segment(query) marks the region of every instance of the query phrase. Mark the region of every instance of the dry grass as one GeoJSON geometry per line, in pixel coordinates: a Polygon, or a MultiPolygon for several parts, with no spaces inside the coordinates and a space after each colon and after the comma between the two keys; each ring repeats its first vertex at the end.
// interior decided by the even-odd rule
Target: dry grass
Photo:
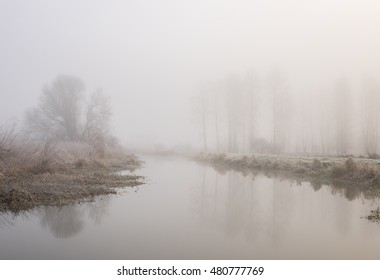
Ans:
{"type": "Polygon", "coordinates": [[[322,169],[323,167],[322,162],[318,159],[314,158],[312,164],[312,168],[315,169],[322,169]]]}
{"type": "MultiPolygon", "coordinates": [[[[380,197],[380,162],[375,160],[360,158],[318,158],[259,155],[242,156],[221,154],[222,155],[205,154],[201,154],[194,159],[202,163],[210,164],[219,172],[224,174],[229,170],[240,172],[244,175],[250,173],[255,175],[259,172],[263,172],[266,177],[278,177],[281,179],[289,179],[294,180],[298,183],[304,181],[310,182],[315,191],[321,189],[323,184],[329,185],[333,193],[339,193],[345,196],[349,201],[357,198],[362,194],[366,199],[380,197]]],[[[380,207],[371,211],[365,218],[372,222],[380,223],[380,207]]]]}
{"type": "Polygon", "coordinates": [[[266,172],[271,172],[299,176],[320,179],[326,181],[334,181],[336,180],[362,184],[375,185],[380,185],[380,167],[378,163],[367,159],[339,158],[325,158],[291,157],[280,157],[259,155],[229,156],[223,154],[219,155],[209,154],[202,154],[194,158],[198,161],[212,164],[219,170],[232,170],[244,172],[258,170],[263,170],[266,172]]]}
{"type": "Polygon", "coordinates": [[[129,186],[136,186],[142,184],[144,178],[140,176],[130,175],[122,175],[114,172],[129,169],[129,160],[125,160],[122,164],[119,160],[114,162],[110,160],[106,162],[100,162],[86,161],[86,165],[71,164],[67,163],[64,167],[54,172],[39,173],[37,174],[22,172],[18,172],[13,174],[9,173],[0,177],[0,211],[16,211],[28,209],[40,205],[49,205],[60,206],[82,200],[86,200],[98,195],[112,194],[117,192],[117,188],[129,186]]]}
{"type": "Polygon", "coordinates": [[[16,211],[25,210],[40,205],[63,205],[82,200],[90,199],[94,196],[115,193],[117,187],[134,186],[142,184],[142,177],[129,175],[121,175],[115,174],[116,171],[133,170],[140,167],[141,163],[134,155],[128,155],[119,149],[116,158],[116,151],[109,153],[107,157],[99,159],[92,155],[88,145],[80,143],[55,143],[48,141],[37,143],[15,133],[14,127],[0,127],[0,211],[16,211]]]}

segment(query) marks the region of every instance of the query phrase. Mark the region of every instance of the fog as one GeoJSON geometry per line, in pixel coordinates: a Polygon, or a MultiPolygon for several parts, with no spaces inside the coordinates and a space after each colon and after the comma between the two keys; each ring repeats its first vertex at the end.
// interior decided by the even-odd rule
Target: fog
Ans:
{"type": "Polygon", "coordinates": [[[377,153],[379,148],[366,140],[377,141],[379,125],[377,110],[379,102],[380,60],[380,2],[367,0],[335,0],[303,1],[290,0],[234,1],[71,1],[16,1],[0,1],[0,87],[1,97],[0,123],[16,119],[18,126],[22,126],[26,109],[36,105],[43,88],[61,74],[77,76],[85,83],[87,93],[100,88],[110,97],[112,112],[112,132],[127,148],[136,149],[191,147],[197,150],[243,152],[253,151],[284,153],[377,153]],[[258,81],[255,85],[255,110],[249,109],[245,97],[238,97],[240,92],[246,93],[249,81],[258,81]],[[264,145],[253,148],[247,143],[259,139],[270,146],[278,140],[281,147],[266,149],[264,145]],[[234,136],[231,136],[231,111],[236,112],[234,136]],[[278,91],[286,92],[285,97],[272,100],[278,91]],[[219,137],[215,136],[215,118],[219,125],[219,137]],[[252,111],[253,125],[248,121],[252,111]],[[218,101],[212,96],[219,91],[218,101]],[[247,136],[251,128],[253,137],[247,136]]]}

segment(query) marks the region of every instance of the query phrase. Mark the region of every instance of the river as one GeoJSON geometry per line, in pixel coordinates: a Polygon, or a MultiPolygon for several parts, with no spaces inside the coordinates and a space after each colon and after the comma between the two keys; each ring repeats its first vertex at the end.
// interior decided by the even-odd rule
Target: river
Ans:
{"type": "Polygon", "coordinates": [[[138,187],[121,189],[118,195],[98,197],[93,201],[64,207],[42,207],[20,214],[0,214],[0,259],[7,259],[380,259],[380,226],[362,218],[380,204],[379,198],[367,198],[358,189],[312,184],[267,177],[263,175],[242,174],[232,171],[221,174],[211,168],[183,158],[155,157],[143,157],[144,167],[134,173],[148,177],[146,184],[138,187]]]}

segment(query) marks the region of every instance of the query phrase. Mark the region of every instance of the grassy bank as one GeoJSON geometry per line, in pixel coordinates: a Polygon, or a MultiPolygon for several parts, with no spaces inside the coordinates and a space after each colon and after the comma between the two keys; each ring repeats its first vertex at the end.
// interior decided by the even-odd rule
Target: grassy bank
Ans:
{"type": "Polygon", "coordinates": [[[336,181],[374,186],[380,185],[380,161],[363,158],[344,158],[316,157],[285,156],[263,155],[238,155],[216,154],[201,154],[195,157],[196,161],[207,163],[212,165],[218,170],[222,172],[229,170],[233,170],[243,172],[249,172],[262,171],[291,176],[300,178],[319,179],[325,183],[336,181]]]}
{"type": "Polygon", "coordinates": [[[96,195],[115,194],[118,187],[135,186],[143,184],[143,178],[140,176],[117,174],[117,171],[137,168],[140,163],[137,158],[131,155],[125,155],[124,158],[97,160],[89,160],[81,159],[75,162],[62,162],[49,169],[49,171],[36,173],[33,169],[29,170],[13,170],[0,174],[0,211],[11,211],[16,212],[22,210],[26,210],[41,205],[61,206],[80,201],[90,200],[96,195]]]}
{"type": "Polygon", "coordinates": [[[29,140],[22,137],[18,137],[10,130],[0,130],[0,211],[14,211],[26,210],[41,205],[60,206],[81,201],[90,200],[95,196],[116,193],[118,188],[143,184],[143,177],[132,175],[121,175],[119,171],[128,170],[132,171],[140,167],[141,163],[134,155],[129,155],[120,147],[109,147],[106,153],[100,157],[95,153],[93,147],[84,143],[68,142],[53,143],[47,141],[42,143],[29,140]]]}
{"type": "MultiPolygon", "coordinates": [[[[218,154],[199,154],[194,159],[198,162],[211,165],[219,172],[223,174],[230,170],[240,172],[244,175],[262,173],[269,177],[278,177],[281,179],[290,179],[299,182],[305,181],[309,182],[315,191],[319,190],[323,184],[329,185],[333,188],[334,192],[342,193],[348,200],[352,200],[361,195],[369,199],[380,196],[380,161],[366,158],[336,157],[318,157],[296,156],[256,155],[218,154]]],[[[372,222],[380,223],[379,207],[371,211],[365,218],[372,222]]]]}

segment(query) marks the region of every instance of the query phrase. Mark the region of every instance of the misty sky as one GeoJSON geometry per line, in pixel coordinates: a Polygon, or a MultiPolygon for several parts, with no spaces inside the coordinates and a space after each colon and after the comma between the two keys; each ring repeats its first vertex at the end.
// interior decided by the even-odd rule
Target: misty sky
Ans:
{"type": "Polygon", "coordinates": [[[14,117],[21,122],[25,109],[35,105],[44,85],[51,83],[58,74],[66,74],[78,76],[84,81],[89,92],[100,86],[111,97],[113,109],[113,132],[127,146],[155,146],[158,142],[168,146],[191,143],[199,146],[201,142],[200,130],[193,116],[192,96],[196,95],[199,81],[218,79],[231,73],[241,74],[250,69],[255,69],[262,78],[275,66],[287,74],[291,90],[299,95],[306,91],[324,87],[340,76],[360,79],[368,75],[380,77],[380,2],[367,0],[330,0],[308,1],[304,0],[216,1],[165,1],[161,0],[149,1],[84,1],[0,0],[0,91],[1,95],[0,121],[4,122],[14,117]]]}

